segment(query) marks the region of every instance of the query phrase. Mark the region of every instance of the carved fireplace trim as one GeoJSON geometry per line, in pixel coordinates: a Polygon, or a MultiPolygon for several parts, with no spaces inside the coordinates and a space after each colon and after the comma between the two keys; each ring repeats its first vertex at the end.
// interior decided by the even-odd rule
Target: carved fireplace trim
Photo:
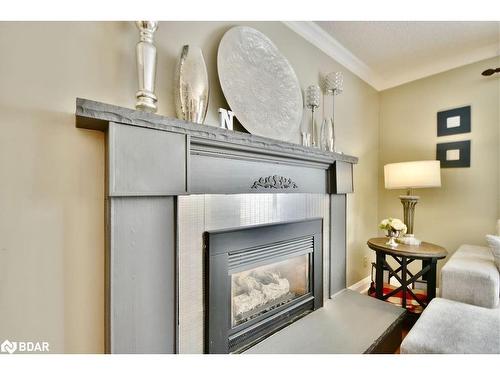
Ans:
{"type": "Polygon", "coordinates": [[[338,153],[332,153],[257,136],[188,122],[84,99],[76,98],[76,127],[106,132],[106,223],[106,281],[107,285],[106,316],[106,351],[112,353],[176,353],[177,299],[176,254],[176,203],[178,195],[201,194],[291,193],[330,193],[330,249],[326,249],[336,261],[330,264],[330,295],[345,287],[345,232],[346,194],[353,192],[352,167],[358,158],[338,153]]]}

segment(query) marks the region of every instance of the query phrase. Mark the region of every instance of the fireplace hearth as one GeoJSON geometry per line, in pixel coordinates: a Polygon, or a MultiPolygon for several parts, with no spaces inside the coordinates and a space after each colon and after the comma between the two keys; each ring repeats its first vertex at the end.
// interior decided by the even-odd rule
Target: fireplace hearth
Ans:
{"type": "Polygon", "coordinates": [[[205,261],[207,274],[206,283],[206,338],[205,353],[226,353],[242,351],[310,312],[322,306],[323,302],[322,231],[322,219],[310,219],[301,221],[242,227],[226,230],[205,232],[205,261]]]}

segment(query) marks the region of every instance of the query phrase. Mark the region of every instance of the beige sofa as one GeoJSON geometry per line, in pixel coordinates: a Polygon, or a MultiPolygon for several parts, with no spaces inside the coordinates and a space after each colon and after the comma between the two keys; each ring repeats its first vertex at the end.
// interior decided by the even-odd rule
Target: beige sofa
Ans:
{"type": "Polygon", "coordinates": [[[486,247],[469,245],[462,245],[453,255],[443,267],[441,273],[441,297],[447,299],[461,302],[483,307],[494,308],[498,306],[500,293],[500,276],[499,271],[496,266],[490,248],[486,247]]]}
{"type": "Polygon", "coordinates": [[[435,298],[427,307],[401,344],[401,353],[425,354],[430,353],[500,353],[500,308],[499,304],[500,286],[500,274],[495,264],[490,248],[470,245],[462,245],[453,255],[444,266],[441,273],[441,298],[435,298]]]}

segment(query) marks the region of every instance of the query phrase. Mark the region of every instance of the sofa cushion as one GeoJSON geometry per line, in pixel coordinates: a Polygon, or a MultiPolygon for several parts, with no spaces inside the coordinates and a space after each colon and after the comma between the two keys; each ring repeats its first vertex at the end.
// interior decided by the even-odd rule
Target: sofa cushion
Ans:
{"type": "Polygon", "coordinates": [[[459,247],[453,254],[453,258],[478,258],[491,261],[494,261],[494,257],[490,248],[485,246],[481,246],[464,244],[459,247]]]}
{"type": "Polygon", "coordinates": [[[489,309],[435,297],[427,307],[401,344],[401,353],[410,354],[455,353],[459,354],[472,353],[495,353],[500,354],[500,308],[494,309],[489,309]]]}
{"type": "Polygon", "coordinates": [[[489,248],[469,245],[462,245],[448,261],[443,267],[441,273],[441,297],[452,300],[489,308],[494,308],[499,304],[500,286],[500,274],[493,261],[493,257],[489,248]]]}
{"type": "Polygon", "coordinates": [[[500,271],[500,236],[489,235],[485,235],[495,260],[496,265],[499,271],[500,271]]]}

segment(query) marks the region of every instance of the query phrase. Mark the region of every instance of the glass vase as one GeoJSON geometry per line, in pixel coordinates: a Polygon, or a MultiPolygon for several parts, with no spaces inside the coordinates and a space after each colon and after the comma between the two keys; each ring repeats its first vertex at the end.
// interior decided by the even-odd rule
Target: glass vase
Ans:
{"type": "Polygon", "coordinates": [[[317,148],[321,148],[321,131],[320,127],[317,122],[315,118],[314,119],[313,117],[311,126],[312,134],[312,146],[317,148]]]}
{"type": "Polygon", "coordinates": [[[209,98],[209,84],[207,70],[201,49],[197,47],[189,45],[184,45],[177,65],[175,79],[175,93],[174,93],[177,118],[188,121],[203,124],[207,113],[209,98]]]}
{"type": "Polygon", "coordinates": [[[331,152],[335,152],[335,138],[334,123],[332,118],[327,118],[323,120],[321,128],[321,149],[331,152]]]}

